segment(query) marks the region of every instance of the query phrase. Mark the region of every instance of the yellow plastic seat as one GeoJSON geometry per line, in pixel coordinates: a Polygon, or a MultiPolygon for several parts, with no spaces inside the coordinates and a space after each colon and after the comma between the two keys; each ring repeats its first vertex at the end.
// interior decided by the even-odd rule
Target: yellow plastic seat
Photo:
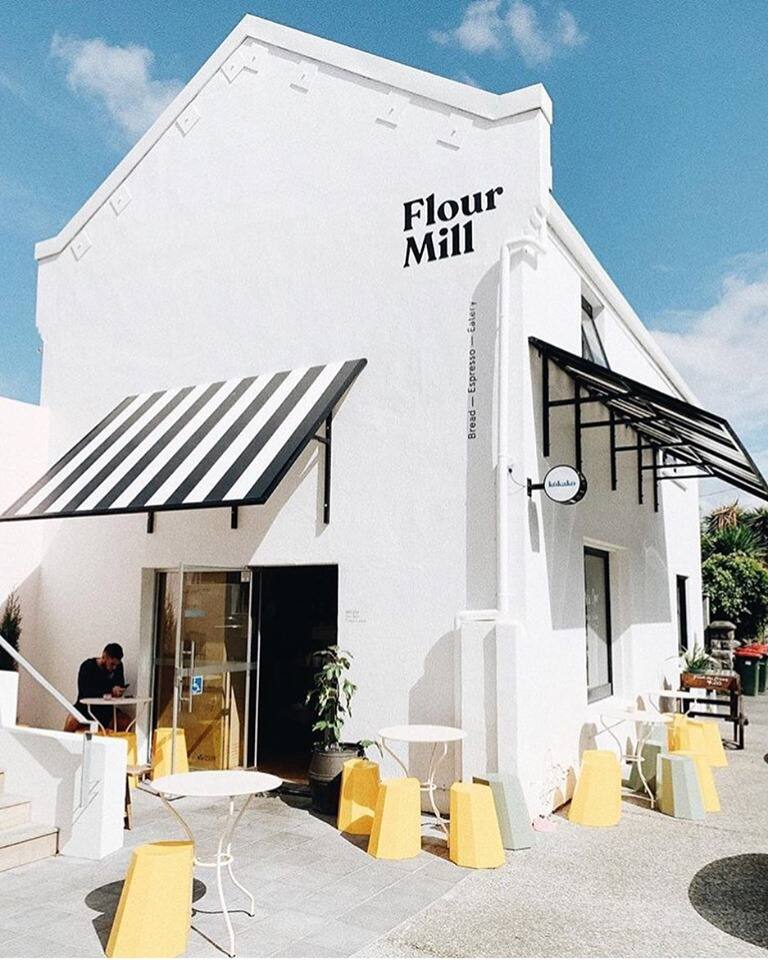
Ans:
{"type": "Polygon", "coordinates": [[[721,807],[713,776],[711,767],[704,752],[685,750],[675,750],[669,752],[673,755],[691,757],[695,764],[697,777],[701,792],[704,812],[719,812],[721,807]]]}
{"type": "Polygon", "coordinates": [[[176,739],[174,763],[171,770],[172,753],[172,728],[159,727],[153,732],[151,780],[175,773],[185,773],[189,771],[188,757],[184,729],[176,728],[176,739]]]}
{"type": "Polygon", "coordinates": [[[502,866],[506,860],[492,790],[488,784],[455,782],[450,789],[449,858],[459,866],[482,869],[502,866]]]}
{"type": "Polygon", "coordinates": [[[621,770],[618,758],[611,750],[585,750],[582,757],[581,768],[569,810],[569,821],[584,826],[597,827],[615,826],[619,823],[621,815],[621,770]]]}
{"type": "Polygon", "coordinates": [[[194,846],[190,840],[180,841],[165,841],[139,846],[133,852],[105,952],[107,957],[178,957],[186,952],[191,918],[194,846]]]}
{"type": "Polygon", "coordinates": [[[343,768],[337,822],[338,831],[355,835],[370,835],[372,828],[380,781],[379,764],[364,758],[357,758],[345,762],[343,768]]]}
{"type": "Polygon", "coordinates": [[[723,745],[717,720],[700,719],[696,721],[689,721],[692,723],[697,723],[701,726],[706,757],[711,767],[721,768],[729,766],[723,745]]]}
{"type": "Polygon", "coordinates": [[[421,794],[419,781],[414,778],[400,778],[380,781],[367,852],[376,858],[397,860],[417,857],[421,851],[421,794]]]}
{"type": "Polygon", "coordinates": [[[682,715],[675,715],[669,733],[669,752],[680,751],[689,751],[707,754],[704,731],[704,725],[700,722],[682,715]]]}

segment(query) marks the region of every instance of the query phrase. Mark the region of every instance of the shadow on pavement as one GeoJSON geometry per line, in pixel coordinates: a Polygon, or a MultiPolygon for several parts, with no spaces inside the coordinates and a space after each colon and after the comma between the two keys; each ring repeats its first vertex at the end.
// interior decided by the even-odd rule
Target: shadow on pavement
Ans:
{"type": "Polygon", "coordinates": [[[768,854],[745,854],[714,861],[703,868],[694,877],[688,889],[689,900],[696,911],[707,921],[729,935],[763,948],[768,948],[768,924],[766,920],[766,906],[768,902],[768,854]]]}

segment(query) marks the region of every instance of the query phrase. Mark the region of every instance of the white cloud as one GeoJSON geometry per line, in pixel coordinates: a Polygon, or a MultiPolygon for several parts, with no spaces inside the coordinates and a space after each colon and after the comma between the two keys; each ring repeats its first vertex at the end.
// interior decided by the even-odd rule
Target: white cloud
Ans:
{"type": "Polygon", "coordinates": [[[54,34],[51,44],[51,54],[65,64],[67,81],[71,90],[99,102],[123,134],[134,140],[143,133],[167,104],[177,95],[183,84],[175,80],[156,80],[150,76],[155,56],[149,48],[135,45],[122,46],[111,45],[101,38],[83,39],[54,34]]]}
{"type": "Polygon", "coordinates": [[[515,0],[502,4],[502,0],[472,0],[465,9],[460,24],[452,29],[434,31],[430,34],[434,41],[443,45],[454,44],[469,52],[477,54],[489,52],[502,53],[515,50],[529,66],[538,66],[549,62],[562,50],[579,46],[587,41],[573,13],[563,7],[544,22],[535,3],[515,0]]]}
{"type": "Polygon", "coordinates": [[[768,354],[768,269],[765,265],[765,254],[752,254],[732,260],[741,267],[727,274],[723,280],[718,300],[705,310],[669,313],[660,318],[664,326],[677,325],[679,330],[654,331],[654,335],[662,348],[685,378],[704,406],[726,417],[749,444],[760,450],[768,450],[768,391],[766,387],[766,358],[768,354]]]}

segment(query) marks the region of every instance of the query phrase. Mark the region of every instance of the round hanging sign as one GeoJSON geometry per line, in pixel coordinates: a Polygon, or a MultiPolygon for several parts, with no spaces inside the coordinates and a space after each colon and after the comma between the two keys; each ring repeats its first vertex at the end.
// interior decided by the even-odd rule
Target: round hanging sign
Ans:
{"type": "Polygon", "coordinates": [[[557,465],[549,470],[544,477],[543,486],[544,492],[552,501],[562,504],[572,504],[582,500],[587,490],[587,480],[581,472],[568,465],[557,465]]]}

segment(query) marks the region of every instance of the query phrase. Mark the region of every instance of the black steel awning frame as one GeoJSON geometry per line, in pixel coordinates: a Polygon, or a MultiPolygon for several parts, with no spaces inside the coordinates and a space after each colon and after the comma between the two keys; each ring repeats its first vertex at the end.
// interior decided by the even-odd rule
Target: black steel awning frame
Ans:
{"type": "MultiPolygon", "coordinates": [[[[585,429],[604,428],[609,429],[609,444],[611,491],[618,488],[617,453],[632,452],[636,458],[638,504],[644,504],[644,473],[652,471],[654,512],[659,511],[659,485],[662,481],[710,478],[718,475],[697,451],[692,434],[721,443],[723,438],[697,421],[683,426],[662,415],[642,397],[631,392],[613,397],[606,386],[603,392],[594,380],[599,380],[602,369],[596,365],[595,378],[580,377],[578,371],[561,365],[560,360],[567,365],[569,359],[588,363],[532,336],[528,341],[538,352],[542,361],[541,394],[542,429],[542,452],[544,457],[550,457],[551,439],[551,409],[573,408],[575,468],[581,472],[583,465],[582,434],[585,429]],[[550,384],[550,360],[573,381],[573,393],[571,397],[552,398],[550,384]],[[608,419],[585,420],[582,413],[584,406],[598,403],[608,410],[608,419]],[[617,444],[616,429],[619,425],[635,430],[636,440],[633,444],[617,444]],[[621,408],[622,403],[644,412],[635,414],[621,408]],[[651,450],[651,462],[647,464],[645,454],[651,450]],[[684,474],[669,472],[681,469],[689,471],[684,474]]],[[[719,451],[710,454],[731,467],[746,472],[744,464],[719,451]]],[[[768,487],[760,488],[745,478],[744,483],[753,487],[746,491],[768,500],[768,487]]],[[[685,402],[664,396],[665,403],[674,416],[674,407],[685,402]]],[[[740,442],[741,450],[757,476],[762,480],[760,472],[740,442]]],[[[611,371],[605,370],[607,377],[617,377],[611,371]]],[[[727,482],[734,483],[733,479],[722,477],[727,482]]],[[[702,416],[713,417],[702,410],[702,416]]],[[[692,405],[685,404],[686,412],[692,405]]]]}

